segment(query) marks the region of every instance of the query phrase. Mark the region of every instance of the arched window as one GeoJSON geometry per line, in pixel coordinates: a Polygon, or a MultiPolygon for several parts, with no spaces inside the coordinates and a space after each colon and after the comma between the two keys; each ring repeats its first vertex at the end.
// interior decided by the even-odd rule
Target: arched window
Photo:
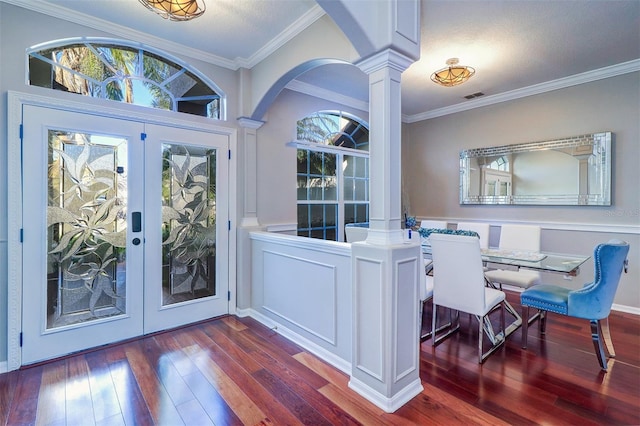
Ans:
{"type": "Polygon", "coordinates": [[[297,234],[301,236],[340,241],[344,241],[344,225],[351,223],[369,222],[369,132],[367,124],[354,117],[338,111],[320,111],[297,121],[297,141],[293,143],[297,148],[297,215],[298,219],[297,234]]]}
{"type": "Polygon", "coordinates": [[[94,97],[118,101],[155,108],[189,113],[216,119],[224,119],[224,95],[212,82],[198,72],[180,61],[165,54],[131,43],[95,38],[84,38],[53,42],[32,47],[27,52],[29,68],[28,73],[29,84],[94,97]]]}

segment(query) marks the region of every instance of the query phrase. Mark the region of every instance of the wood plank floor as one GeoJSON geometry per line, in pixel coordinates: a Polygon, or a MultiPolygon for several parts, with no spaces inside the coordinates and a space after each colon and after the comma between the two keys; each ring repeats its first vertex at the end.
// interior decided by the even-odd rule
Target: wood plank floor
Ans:
{"type": "MultiPolygon", "coordinates": [[[[513,333],[506,345],[481,365],[477,364],[475,325],[463,314],[461,332],[433,349],[429,340],[421,345],[421,375],[424,391],[395,413],[385,413],[349,389],[348,377],[252,319],[230,316],[0,375],[0,424],[17,425],[182,425],[411,425],[415,424],[470,425],[534,424],[571,425],[640,425],[640,317],[613,312],[609,320],[618,357],[609,361],[609,374],[600,371],[593,349],[587,322],[554,315],[549,315],[547,335],[541,339],[536,326],[530,329],[529,350],[520,349],[520,332],[513,333]]],[[[517,306],[518,295],[509,294],[509,300],[517,306]]]]}

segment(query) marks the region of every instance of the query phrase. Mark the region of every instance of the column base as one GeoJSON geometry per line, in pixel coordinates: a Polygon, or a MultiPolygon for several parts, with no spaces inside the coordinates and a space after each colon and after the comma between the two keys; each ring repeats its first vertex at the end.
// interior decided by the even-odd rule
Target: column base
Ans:
{"type": "Polygon", "coordinates": [[[352,376],[347,386],[389,414],[394,412],[423,391],[424,389],[419,378],[410,383],[391,397],[388,397],[378,392],[363,382],[353,377],[352,376]]]}

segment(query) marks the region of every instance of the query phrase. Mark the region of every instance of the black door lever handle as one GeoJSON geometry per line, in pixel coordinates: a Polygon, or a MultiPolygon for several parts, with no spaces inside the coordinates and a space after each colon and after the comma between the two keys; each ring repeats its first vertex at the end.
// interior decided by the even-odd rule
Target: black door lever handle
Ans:
{"type": "Polygon", "coordinates": [[[132,232],[141,232],[142,226],[142,219],[141,212],[133,212],[132,215],[132,232]]]}

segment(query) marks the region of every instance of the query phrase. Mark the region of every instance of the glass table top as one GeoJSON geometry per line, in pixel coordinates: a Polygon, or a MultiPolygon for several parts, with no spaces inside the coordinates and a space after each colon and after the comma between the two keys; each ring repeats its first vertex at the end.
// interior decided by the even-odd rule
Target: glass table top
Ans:
{"type": "Polygon", "coordinates": [[[589,259],[591,256],[580,256],[569,254],[554,253],[542,252],[538,253],[526,252],[523,256],[522,252],[514,252],[513,256],[508,253],[496,253],[489,250],[487,251],[483,250],[482,256],[484,261],[495,263],[511,265],[535,270],[568,273],[573,272],[589,259]],[[526,256],[530,253],[530,257],[526,256]]]}
{"type": "MultiPolygon", "coordinates": [[[[584,263],[591,257],[569,254],[542,252],[536,252],[513,250],[483,249],[482,252],[483,261],[497,264],[508,265],[530,269],[568,274],[574,273],[584,263]]],[[[430,257],[431,253],[431,247],[427,245],[422,245],[422,253],[430,257]]]]}

